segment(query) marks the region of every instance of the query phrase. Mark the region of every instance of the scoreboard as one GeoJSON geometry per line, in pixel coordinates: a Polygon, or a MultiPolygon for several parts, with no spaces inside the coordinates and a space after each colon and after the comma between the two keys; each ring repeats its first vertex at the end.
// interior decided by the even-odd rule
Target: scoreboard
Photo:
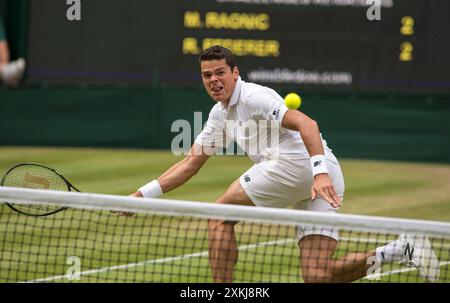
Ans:
{"type": "Polygon", "coordinates": [[[369,20],[368,15],[371,8],[364,0],[173,0],[158,1],[138,0],[96,0],[82,1],[80,21],[69,21],[66,17],[67,3],[57,0],[31,0],[30,7],[29,36],[28,40],[29,78],[34,81],[65,83],[125,83],[146,84],[163,83],[185,86],[201,86],[198,56],[203,49],[218,44],[231,49],[236,56],[243,79],[277,88],[326,91],[447,93],[450,89],[450,0],[380,0],[379,20],[369,20]]]}

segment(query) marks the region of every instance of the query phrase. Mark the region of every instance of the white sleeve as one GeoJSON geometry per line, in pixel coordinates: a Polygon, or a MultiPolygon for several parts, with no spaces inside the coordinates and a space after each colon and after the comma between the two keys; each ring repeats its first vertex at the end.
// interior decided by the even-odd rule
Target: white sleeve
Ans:
{"type": "Polygon", "coordinates": [[[195,140],[195,144],[196,143],[203,146],[205,153],[212,155],[218,148],[222,148],[226,147],[229,143],[225,133],[225,122],[223,117],[215,105],[210,112],[208,119],[205,126],[202,131],[195,140]]]}
{"type": "Polygon", "coordinates": [[[279,126],[281,126],[283,118],[288,109],[284,102],[283,98],[274,91],[265,91],[253,95],[249,100],[249,104],[257,118],[264,120],[273,120],[277,121],[279,126]]]}

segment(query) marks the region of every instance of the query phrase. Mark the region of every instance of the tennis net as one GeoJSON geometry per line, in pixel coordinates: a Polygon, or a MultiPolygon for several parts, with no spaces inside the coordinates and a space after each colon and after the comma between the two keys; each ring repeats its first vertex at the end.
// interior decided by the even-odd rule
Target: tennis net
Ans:
{"type": "Polygon", "coordinates": [[[0,204],[0,282],[216,282],[343,282],[347,281],[368,282],[450,282],[450,223],[338,214],[325,214],[294,210],[263,208],[160,199],[143,199],[120,196],[0,187],[0,202],[55,205],[69,207],[64,211],[45,217],[31,217],[13,211],[4,204],[0,204]],[[130,212],[136,214],[131,217],[121,216],[111,211],[130,212]],[[392,243],[377,257],[376,249],[392,243]],[[230,226],[234,226],[236,237],[230,236],[230,226]],[[298,240],[302,234],[310,234],[302,239],[299,250],[298,240]],[[336,248],[335,243],[329,236],[340,238],[336,248]]]}

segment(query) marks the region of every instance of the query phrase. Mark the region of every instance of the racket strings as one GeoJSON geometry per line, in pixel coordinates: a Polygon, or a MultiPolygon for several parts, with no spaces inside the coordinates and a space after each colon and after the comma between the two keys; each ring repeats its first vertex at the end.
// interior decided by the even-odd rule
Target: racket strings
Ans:
{"type": "MultiPolygon", "coordinates": [[[[31,164],[24,164],[16,167],[9,171],[2,181],[2,186],[37,189],[41,189],[63,191],[69,191],[68,186],[61,176],[50,169],[42,166],[31,164]]],[[[19,204],[15,203],[10,205],[18,211],[30,215],[45,215],[59,210],[62,207],[42,204],[19,204]]]]}

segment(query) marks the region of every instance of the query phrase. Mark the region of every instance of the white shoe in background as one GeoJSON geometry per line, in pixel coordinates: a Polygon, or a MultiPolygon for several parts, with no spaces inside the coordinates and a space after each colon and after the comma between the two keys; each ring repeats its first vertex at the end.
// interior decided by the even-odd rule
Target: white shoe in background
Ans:
{"type": "Polygon", "coordinates": [[[0,77],[7,86],[14,86],[18,85],[24,74],[26,66],[26,62],[23,58],[19,58],[18,60],[12,61],[7,64],[4,65],[0,71],[0,77]]]}

